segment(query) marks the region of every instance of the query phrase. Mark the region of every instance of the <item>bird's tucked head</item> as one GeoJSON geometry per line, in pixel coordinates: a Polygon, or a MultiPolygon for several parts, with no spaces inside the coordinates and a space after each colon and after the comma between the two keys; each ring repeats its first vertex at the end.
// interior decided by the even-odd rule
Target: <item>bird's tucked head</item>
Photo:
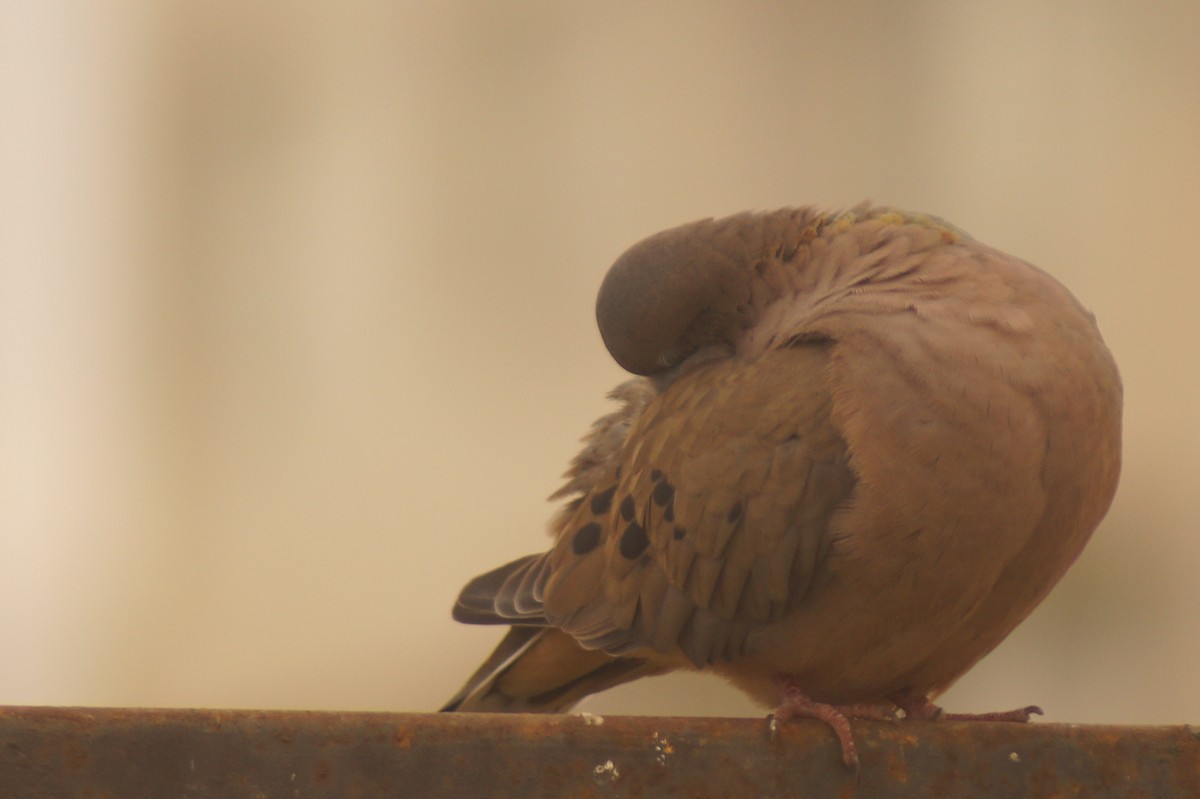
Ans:
{"type": "Polygon", "coordinates": [[[600,333],[613,358],[624,368],[638,375],[654,375],[672,368],[700,349],[712,346],[733,346],[738,337],[757,322],[762,309],[781,296],[786,287],[783,281],[770,280],[765,267],[772,260],[794,257],[807,224],[815,222],[820,215],[806,209],[768,214],[741,214],[717,220],[707,219],[660,232],[636,244],[619,257],[606,275],[599,292],[596,309],[600,333]]]}
{"type": "Polygon", "coordinates": [[[888,230],[917,227],[943,243],[968,239],[965,233],[935,217],[865,204],[844,212],[827,212],[807,207],[702,220],[657,233],[634,245],[616,260],[601,285],[595,309],[603,341],[618,364],[637,375],[662,375],[702,350],[734,352],[747,337],[777,339],[776,319],[764,320],[765,310],[787,296],[806,298],[794,310],[799,313],[828,296],[864,291],[871,283],[892,282],[912,271],[903,258],[887,259],[888,230]],[[836,246],[834,240],[846,242],[849,246],[836,246]],[[753,330],[765,321],[765,330],[753,330]]]}

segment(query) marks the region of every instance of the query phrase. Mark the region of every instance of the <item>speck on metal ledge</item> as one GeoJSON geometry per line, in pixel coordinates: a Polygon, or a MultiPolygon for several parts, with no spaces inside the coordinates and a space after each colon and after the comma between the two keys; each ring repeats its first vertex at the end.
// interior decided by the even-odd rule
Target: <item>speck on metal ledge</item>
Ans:
{"type": "Polygon", "coordinates": [[[1200,726],[1087,726],[1033,722],[1029,725],[968,722],[854,722],[861,761],[857,774],[843,766],[834,736],[821,722],[788,721],[773,738],[765,718],[693,718],[309,712],[0,707],[0,796],[15,799],[75,797],[340,797],[774,797],[1200,797],[1200,726]]]}

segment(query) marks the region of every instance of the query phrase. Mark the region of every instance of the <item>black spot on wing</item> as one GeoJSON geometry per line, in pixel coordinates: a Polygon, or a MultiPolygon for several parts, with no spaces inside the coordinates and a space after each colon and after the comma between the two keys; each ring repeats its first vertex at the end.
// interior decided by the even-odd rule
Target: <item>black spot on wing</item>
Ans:
{"type": "Polygon", "coordinates": [[[616,491],[616,484],[602,492],[593,495],[591,499],[590,506],[592,514],[598,516],[608,512],[611,507],[612,501],[616,491]]]}
{"type": "Polygon", "coordinates": [[[602,530],[599,524],[595,522],[590,522],[578,530],[574,535],[571,542],[572,552],[576,555],[581,556],[586,554],[592,550],[600,543],[602,530]]]}
{"type": "Polygon", "coordinates": [[[645,551],[649,544],[649,538],[643,526],[636,522],[631,522],[622,535],[619,546],[619,552],[624,558],[632,560],[637,558],[645,551]]]}
{"type": "Polygon", "coordinates": [[[634,520],[636,508],[632,495],[626,495],[620,506],[620,514],[623,520],[630,522],[634,520]]]}

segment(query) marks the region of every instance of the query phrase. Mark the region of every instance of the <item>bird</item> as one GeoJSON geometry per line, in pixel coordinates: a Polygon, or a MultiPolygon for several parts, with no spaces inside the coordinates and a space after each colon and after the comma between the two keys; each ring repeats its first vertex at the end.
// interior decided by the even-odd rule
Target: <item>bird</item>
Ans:
{"type": "Polygon", "coordinates": [[[551,548],[501,566],[466,583],[452,609],[457,622],[509,626],[498,647],[442,710],[486,712],[565,712],[588,695],[637,678],[695,669],[720,675],[783,720],[805,716],[825,721],[837,736],[846,765],[858,764],[851,718],[1028,720],[1040,707],[980,714],[947,714],[933,701],[999,643],[1039,604],[1079,555],[1111,504],[1120,473],[1122,382],[1091,313],[1049,273],[977,240],[938,216],[865,203],[841,211],[809,206],[704,219],[650,235],[617,258],[600,284],[595,313],[602,340],[617,364],[634,375],[611,392],[617,408],[594,423],[552,499],[565,503],[550,522],[551,548]]]}

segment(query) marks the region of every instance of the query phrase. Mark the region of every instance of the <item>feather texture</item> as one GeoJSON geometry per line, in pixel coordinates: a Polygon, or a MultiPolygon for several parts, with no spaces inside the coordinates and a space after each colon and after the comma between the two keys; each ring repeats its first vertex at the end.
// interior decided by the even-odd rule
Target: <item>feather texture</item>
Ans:
{"type": "Polygon", "coordinates": [[[779,701],[778,674],[818,702],[863,703],[900,695],[935,696],[1002,640],[1045,596],[1080,552],[1113,498],[1120,465],[1121,384],[1092,317],[1065,288],[1033,266],[980,243],[936,217],[865,205],[839,214],[805,208],[700,221],[654,235],[618,258],[601,287],[596,313],[604,340],[617,362],[640,376],[613,391],[621,407],[596,423],[555,498],[567,502],[552,524],[553,547],[475,579],[464,590],[453,613],[458,621],[518,625],[448,708],[561,710],[587,693],[628,679],[678,668],[711,668],[768,705],[779,701]]]}

